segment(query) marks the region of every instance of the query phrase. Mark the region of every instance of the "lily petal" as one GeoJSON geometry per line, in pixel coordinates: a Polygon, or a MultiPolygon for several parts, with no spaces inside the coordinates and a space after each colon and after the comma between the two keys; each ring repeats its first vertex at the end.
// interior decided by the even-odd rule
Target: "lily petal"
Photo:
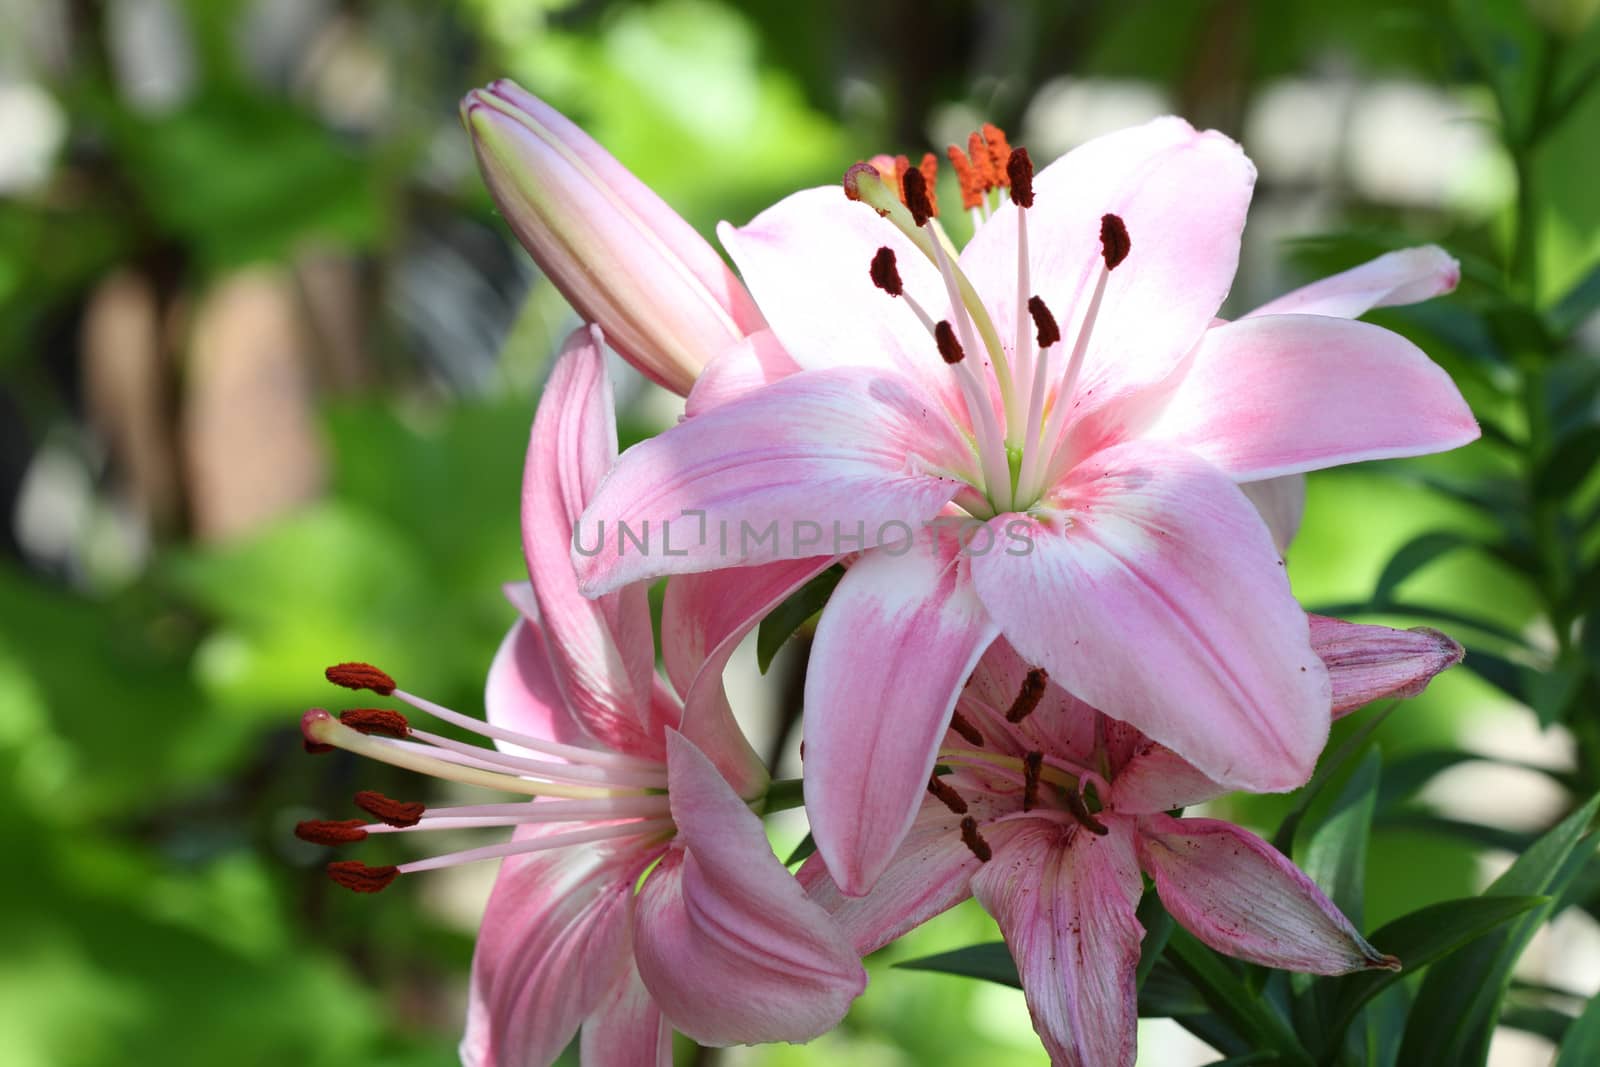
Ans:
{"type": "Polygon", "coordinates": [[[848,569],[825,608],[818,625],[807,674],[804,703],[806,809],[819,850],[841,890],[854,896],[866,893],[890,863],[917,814],[960,690],[997,631],[973,590],[966,563],[952,536],[935,545],[921,537],[898,556],[884,550],[866,554],[848,569]]]}
{"type": "Polygon", "coordinates": [[[994,845],[994,857],[972,877],[973,892],[998,923],[1020,973],[1034,1027],[1057,1067],[1130,1067],[1134,1063],[1137,1022],[1136,972],[1144,930],[1134,914],[1142,887],[1127,820],[1113,819],[1118,825],[1105,837],[1039,820],[1026,820],[994,845]]]}
{"type": "Polygon", "coordinates": [[[689,393],[685,407],[686,416],[691,417],[796,373],[801,369],[770,330],[761,330],[717,355],[708,363],[689,393]]]}
{"type": "Polygon", "coordinates": [[[1461,662],[1465,652],[1459,644],[1441,632],[1425,627],[1401,630],[1383,626],[1358,624],[1324,616],[1308,615],[1312,647],[1327,665],[1332,686],[1332,704],[1335,717],[1382,698],[1403,698],[1419,694],[1437,674],[1461,662]]]}
{"type": "MultiPolygon", "coordinates": [[[[490,724],[537,738],[568,744],[583,743],[591,737],[571,714],[560,694],[540,626],[527,619],[521,619],[512,626],[493,659],[485,684],[485,713],[490,724]]],[[[534,755],[518,747],[496,739],[496,747],[519,754],[534,755]]]]}
{"type": "Polygon", "coordinates": [[[1024,555],[992,553],[973,559],[973,575],[980,598],[1022,657],[1045,668],[1065,690],[1177,752],[1221,784],[1261,791],[1292,789],[1307,780],[1326,739],[1330,717],[1327,673],[1310,648],[1304,614],[1291,596],[1281,561],[1256,511],[1224,475],[1186,452],[1147,442],[1130,442],[1101,452],[1075,468],[1056,498],[1057,512],[1027,521],[1033,549],[1024,555]]]}
{"type": "Polygon", "coordinates": [[[1375,968],[1399,970],[1399,960],[1373,949],[1313,881],[1266,841],[1231,824],[1211,819],[1176,819],[1162,814],[1143,817],[1137,845],[1141,864],[1154,880],[1162,902],[1173,917],[1202,941],[1220,952],[1268,966],[1316,974],[1334,975],[1375,968]]]}
{"type": "Polygon", "coordinates": [[[1266,523],[1280,554],[1285,554],[1297,533],[1303,517],[1306,500],[1306,483],[1304,474],[1293,474],[1280,477],[1240,483],[1240,488],[1259,512],[1266,523]]]}
{"type": "Polygon", "coordinates": [[[936,513],[961,488],[960,480],[943,472],[971,462],[972,451],[937,406],[907,380],[861,367],[798,374],[701,414],[627,450],[607,476],[582,517],[574,561],[585,593],[596,596],[641,579],[797,558],[839,555],[834,543],[844,536],[863,549],[906,538],[904,531],[936,513]]]}
{"type": "Polygon", "coordinates": [[[1399,250],[1382,255],[1362,265],[1318,281],[1284,295],[1247,314],[1245,318],[1289,314],[1317,315],[1344,318],[1355,318],[1374,308],[1417,303],[1452,291],[1460,279],[1460,266],[1456,259],[1437,246],[1430,245],[1399,250]]]}
{"type": "Polygon", "coordinates": [[[848,940],[772,853],[760,820],[733,792],[708,760],[681,733],[668,734],[669,797],[680,837],[639,891],[634,925],[635,955],[643,981],[674,1027],[707,1045],[808,1040],[834,1027],[866,984],[865,972],[848,940]]]}
{"type": "Polygon", "coordinates": [[[1153,814],[1203,803],[1233,791],[1211,779],[1190,763],[1166,747],[1147,740],[1141,743],[1130,760],[1117,772],[1112,784],[1112,798],[1109,806],[1119,813],[1128,815],[1153,814]]]}
{"type": "Polygon", "coordinates": [[[1466,444],[1480,436],[1473,415],[1448,375],[1406,338],[1367,323],[1307,315],[1282,315],[1251,318],[1209,329],[1148,435],[1187,447],[1242,482],[1362,461],[1433,453],[1466,444]]]}
{"type": "Polygon", "coordinates": [[[596,1010],[582,1025],[579,1061],[583,1067],[672,1067],[672,1030],[641,980],[636,967],[630,963],[596,1010]]]}

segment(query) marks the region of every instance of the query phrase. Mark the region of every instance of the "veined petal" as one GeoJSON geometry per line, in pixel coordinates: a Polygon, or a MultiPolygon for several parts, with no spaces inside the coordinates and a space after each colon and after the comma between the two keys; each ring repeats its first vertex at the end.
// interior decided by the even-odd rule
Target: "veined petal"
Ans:
{"type": "Polygon", "coordinates": [[[1113,829],[1106,837],[1040,820],[1023,820],[1009,834],[987,829],[995,854],[972,878],[973,892],[999,925],[1020,973],[1034,1026],[1056,1067],[1132,1067],[1135,1057],[1137,1021],[1136,972],[1144,930],[1134,914],[1142,888],[1128,820],[1112,817],[1113,829]]]}
{"type": "Polygon", "coordinates": [[[573,525],[616,455],[617,442],[611,389],[598,332],[591,327],[573,333],[552,371],[535,415],[524,473],[521,510],[524,551],[558,684],[575,716],[594,737],[613,749],[661,759],[663,723],[655,721],[650,696],[654,672],[654,649],[646,591],[642,585],[593,600],[580,595],[572,562],[573,525]]]}
{"type": "Polygon", "coordinates": [[[1372,968],[1399,969],[1399,961],[1370,946],[1315,883],[1268,843],[1232,824],[1210,819],[1176,819],[1162,814],[1141,818],[1138,844],[1140,863],[1154,880],[1162,902],[1174,918],[1210,947],[1238,958],[1273,967],[1331,976],[1372,968]]]}
{"type": "Polygon", "coordinates": [[[1460,278],[1460,263],[1438,246],[1428,245],[1389,252],[1359,266],[1321,280],[1286,294],[1247,314],[1245,318],[1289,314],[1317,315],[1344,318],[1355,318],[1374,308],[1416,303],[1453,291],[1460,278]]]}
{"type": "Polygon", "coordinates": [[[501,80],[464,98],[462,110],[486,185],[518,238],[579,313],[602,327],[614,348],[650,378],[680,394],[686,394],[706,359],[765,325],[749,294],[712,248],[666,204],[573,123],[509,81],[501,80]]]}
{"type": "MultiPolygon", "coordinates": [[[[1074,396],[1085,413],[1165,378],[1202,335],[1232,284],[1256,171],[1237,144],[1215,131],[1197,132],[1181,119],[1168,117],[1089,141],[1040,171],[1034,181],[1035,206],[1027,211],[1031,233],[1030,252],[1032,286],[1054,313],[1064,333],[1064,351],[1069,351],[1103,265],[1100,237],[1101,216],[1111,212],[1122,217],[1132,243],[1128,258],[1111,273],[1074,396]]],[[[978,232],[961,255],[961,265],[988,304],[1004,344],[1011,344],[1016,326],[1016,302],[1033,294],[1017,294],[1017,229],[1014,204],[1006,203],[978,232]]]]}
{"type": "Polygon", "coordinates": [[[1464,445],[1480,436],[1476,421],[1449,376],[1414,345],[1396,333],[1365,323],[1309,315],[1279,315],[1246,319],[1208,330],[1147,436],[1187,447],[1242,482],[1361,461],[1432,453],[1464,445]]]}
{"type": "MultiPolygon", "coordinates": [[[[1056,684],[1048,681],[1036,707],[1017,728],[1018,744],[1009,745],[1020,755],[1032,747],[1089,764],[1094,759],[1096,712],[1056,684]]],[[[957,707],[988,709],[991,714],[1005,715],[1021,693],[1030,670],[1036,666],[1024,659],[1003,636],[990,643],[964,689],[957,707]]],[[[982,723],[984,715],[968,715],[969,720],[982,723]]],[[[1004,744],[1003,740],[990,731],[996,743],[1004,744]]]]}
{"type": "MultiPolygon", "coordinates": [[[[590,735],[573,717],[559,692],[541,629],[537,623],[524,618],[514,624],[501,644],[492,662],[485,684],[485,713],[490,724],[538,738],[569,744],[581,744],[590,740],[590,735]]],[[[534,755],[499,739],[494,742],[500,749],[526,755],[534,755]]]]}
{"type": "Polygon", "coordinates": [[[967,558],[958,554],[953,536],[935,544],[921,537],[896,556],[885,549],[865,554],[848,569],[821,615],[809,663],[804,703],[806,809],[819,850],[838,885],[851,896],[865,894],[889,864],[915,818],[962,686],[997,632],[971,587],[967,558]]]}
{"type": "MultiPolygon", "coordinates": [[[[644,861],[622,841],[599,848],[560,849],[504,859],[483,919],[475,951],[466,1031],[460,1046],[462,1061],[470,1067],[539,1067],[552,1063],[575,1035],[582,1020],[598,1008],[627,965],[633,878],[644,861]]],[[[531,838],[562,829],[558,826],[519,827],[517,838],[531,838]]]]}
{"type": "Polygon", "coordinates": [[[1292,789],[1308,779],[1327,736],[1330,717],[1327,673],[1310,647],[1304,614],[1291,596],[1280,558],[1263,523],[1240,491],[1222,474],[1187,452],[1146,442],[1131,442],[1102,452],[1076,467],[1054,497],[1055,510],[1031,520],[1032,551],[1021,555],[993,553],[973,559],[973,576],[982,601],[1021,656],[1046,668],[1054,681],[1090,705],[1176,751],[1221,784],[1260,791],[1292,789]]]}
{"type": "Polygon", "coordinates": [[[672,1067],[672,1030],[641,980],[637,969],[630,961],[623,974],[606,994],[599,1007],[582,1025],[579,1061],[583,1067],[672,1067]]]}
{"type": "Polygon", "coordinates": [[[634,926],[635,956],[643,982],[674,1026],[702,1044],[717,1045],[771,1041],[806,1041],[834,1027],[865,986],[866,976],[848,940],[772,853],[759,818],[738,798],[705,756],[679,733],[668,734],[669,797],[681,838],[647,879],[638,897],[634,926]]]}
{"type": "Polygon", "coordinates": [[[691,417],[796,373],[801,369],[770,330],[761,330],[712,358],[696,381],[686,401],[685,415],[691,417]]]}
{"type": "Polygon", "coordinates": [[[1286,553],[1301,525],[1306,501],[1306,484],[1304,474],[1293,474],[1269,479],[1241,483],[1240,487],[1266,523],[1280,554],[1286,553]]]}
{"type": "Polygon", "coordinates": [[[574,560],[585,592],[595,596],[641,579],[797,558],[838,555],[835,544],[845,538],[853,550],[899,540],[953,497],[962,483],[949,472],[971,462],[972,452],[939,407],[908,380],[865,368],[841,368],[795,375],[699,415],[629,449],[612,469],[581,519],[574,560]]]}
{"type": "Polygon", "coordinates": [[[1380,698],[1413,696],[1422,691],[1435,675],[1459,663],[1465,654],[1461,646],[1447,635],[1426,627],[1401,630],[1382,626],[1358,624],[1324,616],[1308,615],[1312,647],[1326,664],[1332,686],[1332,706],[1335,717],[1354,710],[1380,698]]]}
{"type": "Polygon", "coordinates": [[[1233,790],[1212,780],[1186,760],[1165,747],[1147,740],[1139,745],[1132,757],[1113,779],[1110,807],[1119,813],[1128,815],[1153,814],[1202,803],[1226,794],[1233,790]]]}

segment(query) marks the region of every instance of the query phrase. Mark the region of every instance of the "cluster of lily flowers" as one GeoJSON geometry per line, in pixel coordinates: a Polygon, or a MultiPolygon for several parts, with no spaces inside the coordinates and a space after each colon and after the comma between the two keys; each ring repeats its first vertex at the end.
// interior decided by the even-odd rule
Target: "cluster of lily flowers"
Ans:
{"type": "Polygon", "coordinates": [[[440,808],[358,793],[366,818],[301,823],[302,838],[340,846],[380,833],[510,827],[509,839],[392,866],[332,862],[334,881],[370,893],[407,874],[490,858],[502,861],[476,948],[462,1060],[470,1065],[548,1065],[578,1035],[585,1065],[670,1063],[673,1029],[705,1045],[810,1040],[834,1027],[867,984],[860,958],[973,895],[996,920],[1017,964],[1036,1031],[1056,1064],[1130,1065],[1135,1058],[1138,904],[1148,878],[1174,918],[1213,949],[1265,965],[1325,975],[1400,965],[1369,944],[1306,874],[1252,832],[1180,811],[1234,790],[1287,791],[1308,781],[1334,718],[1380,697],[1412,695],[1461,656],[1450,638],[1307,615],[1291,595],[1282,555],[1298,525],[1306,470],[1453,448],[1477,437],[1477,424],[1447,375],[1408,341],[1355,317],[1452,290],[1458,266],[1437,247],[1396,251],[1226,322],[1216,316],[1234,276],[1255,171],[1236,143],[1171,117],[1097,139],[1040,170],[991,125],[948,153],[974,236],[958,250],[940,216],[937,160],[878,157],[718,234],[739,271],[577,126],[514,85],[500,81],[462,104],[484,176],[509,225],[585,320],[557,359],[534,418],[520,505],[529,580],[506,590],[519,615],[488,670],[484,719],[433,704],[366,663],[330,667],[329,681],[403,705],[305,714],[307,749],[339,748],[434,777],[498,791],[507,802],[440,808]],[[736,723],[721,676],[736,646],[766,614],[826,568],[845,568],[818,621],[805,682],[803,799],[817,849],[793,874],[771,851],[761,816],[799,800],[793,783],[774,783],[736,723]],[[681,423],[619,456],[605,346],[687,402],[681,423]],[[850,530],[849,548],[817,538],[725,536],[748,526],[850,530]],[[666,576],[658,667],[646,588],[666,576]],[[422,728],[429,718],[482,737],[476,745],[422,728]]]}

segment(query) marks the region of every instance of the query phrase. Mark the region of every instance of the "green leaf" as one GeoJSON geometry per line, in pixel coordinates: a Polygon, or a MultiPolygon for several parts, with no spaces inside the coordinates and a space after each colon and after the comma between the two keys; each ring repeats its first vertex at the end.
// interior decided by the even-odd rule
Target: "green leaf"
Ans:
{"type": "Polygon", "coordinates": [[[1382,926],[1368,938],[1375,947],[1401,958],[1404,971],[1366,971],[1326,981],[1333,992],[1327,1035],[1333,1048],[1360,1010],[1388,987],[1533,908],[1550,902],[1546,896],[1482,896],[1456,899],[1429,905],[1382,926]]]}
{"type": "Polygon", "coordinates": [[[764,618],[760,624],[757,639],[757,658],[760,671],[765,675],[781,646],[808,620],[822,609],[843,575],[845,569],[835,565],[818,575],[792,594],[764,618]]]}
{"type": "Polygon", "coordinates": [[[1331,779],[1336,775],[1347,761],[1357,753],[1376,729],[1399,705],[1400,701],[1391,701],[1388,705],[1374,713],[1331,754],[1322,760],[1310,782],[1304,787],[1294,807],[1285,816],[1272,840],[1275,847],[1286,855],[1292,855],[1296,832],[1307,812],[1331,779]]]}
{"type": "Polygon", "coordinates": [[[1531,835],[1522,832],[1436,815],[1429,811],[1410,808],[1402,808],[1397,810],[1379,813],[1376,820],[1378,825],[1385,829],[1401,829],[1435,837],[1441,836],[1458,838],[1482,847],[1519,854],[1532,844],[1531,835]]]}
{"type": "MultiPolygon", "coordinates": [[[[1168,961],[1161,959],[1159,952],[1150,958],[1152,963],[1139,988],[1138,1011],[1139,1017],[1152,1018],[1200,1015],[1208,1012],[1207,1004],[1192,984],[1168,961]]],[[[1145,960],[1141,957],[1141,968],[1145,960]]]]}
{"type": "Polygon", "coordinates": [[[1570,789],[1575,787],[1575,777],[1570,773],[1520,761],[1502,759],[1456,748],[1417,750],[1391,759],[1383,767],[1383,778],[1378,791],[1378,810],[1392,809],[1409,798],[1439,774],[1467,762],[1484,761],[1539,772],[1570,789]]]}
{"type": "Polygon", "coordinates": [[[785,866],[794,866],[815,853],[817,847],[813,835],[809,831],[784,862],[785,866]]]}
{"type": "Polygon", "coordinates": [[[1265,998],[1253,994],[1242,977],[1230,964],[1179,926],[1174,929],[1169,940],[1167,956],[1179,973],[1190,981],[1218,1018],[1236,1032],[1251,1049],[1273,1051],[1281,1064],[1311,1065],[1311,1058],[1287,1022],[1265,998]]]}
{"type": "MultiPolygon", "coordinates": [[[[1441,1067],[1476,1067],[1485,1061],[1489,1040],[1517,958],[1552,910],[1553,902],[1540,905],[1502,929],[1484,937],[1455,952],[1450,967],[1429,974],[1421,985],[1401,1049],[1401,1063],[1424,1063],[1441,1067]]],[[[1600,800],[1599,794],[1535,842],[1486,891],[1488,895],[1559,896],[1587,862],[1592,848],[1592,828],[1600,800]]]]}
{"type": "Polygon", "coordinates": [[[1334,802],[1332,809],[1308,840],[1301,865],[1303,869],[1328,895],[1358,929],[1362,924],[1366,857],[1382,762],[1381,751],[1375,747],[1369,749],[1334,802]]]}
{"type": "Polygon", "coordinates": [[[1567,1031],[1553,1067],[1587,1067],[1600,1062],[1600,993],[1591,998],[1583,1012],[1567,1031]]]}
{"type": "Polygon", "coordinates": [[[1565,437],[1538,468],[1533,483],[1535,496],[1547,500],[1561,500],[1577,490],[1600,462],[1600,425],[1591,424],[1565,437]]]}
{"type": "Polygon", "coordinates": [[[1136,985],[1142,989],[1161,956],[1175,924],[1174,920],[1161,903],[1158,895],[1152,890],[1146,889],[1138,907],[1136,917],[1145,931],[1141,946],[1141,954],[1136,973],[1136,985]]]}
{"type": "Polygon", "coordinates": [[[981,979],[1021,989],[1021,981],[1014,962],[1004,942],[998,941],[971,945],[950,951],[906,961],[896,962],[894,966],[901,969],[928,971],[981,979]]]}
{"type": "Polygon", "coordinates": [[[1572,1016],[1553,1008],[1529,1006],[1515,1006],[1506,1009],[1500,1019],[1501,1025],[1544,1037],[1555,1045],[1560,1045],[1573,1022],[1572,1016]]]}
{"type": "Polygon", "coordinates": [[[1446,530],[1435,530],[1423,533],[1411,539],[1394,552],[1378,578],[1373,595],[1374,602],[1380,604],[1388,602],[1393,596],[1398,586],[1413,574],[1441,557],[1463,548],[1478,547],[1476,541],[1456,531],[1446,530]]]}

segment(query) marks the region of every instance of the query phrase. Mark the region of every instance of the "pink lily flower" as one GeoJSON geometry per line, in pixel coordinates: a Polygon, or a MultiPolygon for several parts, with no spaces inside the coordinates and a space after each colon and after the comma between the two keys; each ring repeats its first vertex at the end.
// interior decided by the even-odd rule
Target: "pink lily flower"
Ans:
{"type": "Polygon", "coordinates": [[[750,295],[712,247],[652,191],[565,117],[509,80],[502,79],[463,98],[461,109],[487,187],[515,235],[580,315],[604,329],[608,343],[648,378],[680,394],[687,394],[707,359],[766,326],[750,295]]]}
{"type": "Polygon", "coordinates": [[[733,598],[690,587],[669,595],[668,617],[682,636],[671,643],[677,689],[656,676],[648,606],[641,586],[590,601],[578,595],[567,553],[572,521],[616,452],[615,426],[597,329],[575,333],[554,369],[535,419],[524,483],[524,529],[531,583],[507,589],[522,614],[496,654],[486,685],[484,722],[407,692],[379,669],[356,663],[329,668],[329,680],[353,689],[369,689],[493,741],[490,749],[420,730],[393,709],[357,709],[336,718],[317,708],[303,719],[308,747],[338,747],[439,778],[496,789],[520,800],[434,810],[365,792],[356,800],[375,820],[302,823],[296,833],[320,844],[344,844],[378,833],[512,826],[507,842],[385,867],[344,860],[329,867],[336,882],[358,891],[381,890],[400,875],[485,859],[502,859],[475,953],[463,1062],[484,1067],[550,1064],[581,1029],[581,1061],[590,1066],[625,1062],[670,1065],[672,1028],[709,1045],[808,1040],[832,1028],[866,983],[850,942],[771,852],[759,817],[768,778],[730,717],[720,678],[730,652],[755,621],[793,588],[793,581],[752,585],[733,598]]]}
{"type": "MultiPolygon", "coordinates": [[[[1141,871],[1151,877],[1166,909],[1201,941],[1221,952],[1264,965],[1319,974],[1399,967],[1399,961],[1374,949],[1309,878],[1260,837],[1222,820],[1172,817],[1165,812],[1213,798],[1227,790],[1173,753],[1115,719],[1101,715],[1033,671],[1004,641],[996,641],[965,687],[949,733],[942,739],[938,764],[948,770],[931,777],[913,828],[871,894],[848,897],[832,879],[820,854],[807,860],[798,877],[866,955],[973,894],[996,919],[1018,967],[1034,1026],[1055,1064],[1115,1067],[1134,1063],[1137,1014],[1135,973],[1144,931],[1134,913],[1143,890],[1141,871]]],[[[1435,631],[1400,631],[1311,617],[1313,643],[1329,668],[1336,714],[1379,696],[1410,694],[1461,657],[1460,647],[1435,631]]]]}

